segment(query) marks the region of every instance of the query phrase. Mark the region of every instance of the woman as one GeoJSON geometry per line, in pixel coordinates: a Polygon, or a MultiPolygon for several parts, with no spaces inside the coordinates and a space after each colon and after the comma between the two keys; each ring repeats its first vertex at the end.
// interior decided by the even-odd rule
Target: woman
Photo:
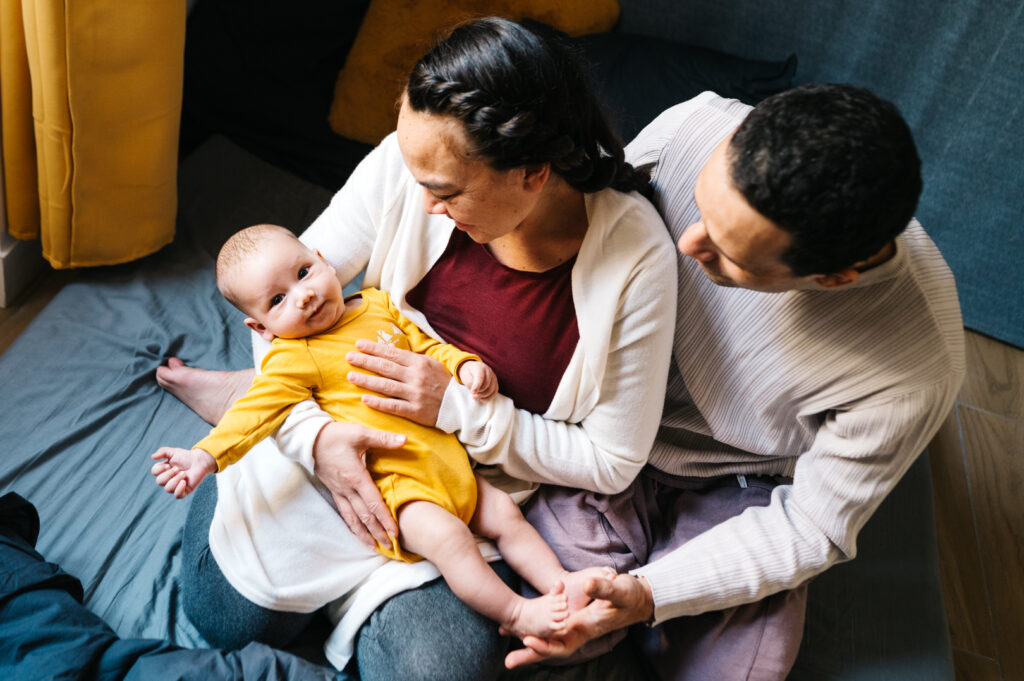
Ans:
{"type": "MultiPolygon", "coordinates": [[[[665,386],[675,309],[675,253],[655,208],[634,192],[648,188],[648,178],[624,162],[621,142],[612,134],[578,63],[558,39],[501,19],[485,19],[460,26],[415,65],[402,98],[397,130],[367,157],[301,239],[324,255],[346,282],[365,267],[364,283],[386,290],[412,322],[482,357],[497,373],[502,394],[485,403],[476,401],[433,360],[369,342],[350,361],[376,375],[354,374],[352,381],[382,396],[366,396],[370,406],[457,434],[474,460],[503,470],[506,490],[519,481],[553,483],[611,494],[624,488],[642,468],[657,429],[665,386]]],[[[398,530],[361,464],[366,448],[397,446],[401,437],[332,422],[311,402],[296,407],[276,438],[284,459],[267,442],[218,478],[218,487],[197,492],[186,534],[185,606],[190,618],[211,642],[228,648],[256,638],[281,644],[302,630],[314,610],[326,603],[337,626],[326,648],[329,660],[341,667],[355,651],[362,678],[494,678],[501,665],[504,646],[493,624],[474,616],[438,581],[431,565],[386,563],[363,546],[398,530]],[[339,514],[319,522],[331,500],[339,514]]],[[[157,379],[208,420],[215,420],[251,374],[224,375],[191,369],[174,360],[157,379]]]]}

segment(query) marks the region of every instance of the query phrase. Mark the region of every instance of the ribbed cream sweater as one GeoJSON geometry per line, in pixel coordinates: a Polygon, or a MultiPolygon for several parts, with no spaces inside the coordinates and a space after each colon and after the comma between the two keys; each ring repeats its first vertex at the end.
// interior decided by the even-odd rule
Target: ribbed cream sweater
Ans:
{"type": "MultiPolygon", "coordinates": [[[[668,556],[635,571],[651,581],[658,620],[730,607],[796,586],[835,563],[855,557],[857,533],[929,441],[950,409],[964,375],[963,329],[953,278],[937,249],[915,220],[897,240],[895,257],[865,273],[855,285],[830,291],[813,285],[786,293],[765,293],[713,285],[693,259],[680,256],[678,317],[666,407],[649,463],[663,471],[686,476],[765,473],[793,476],[793,484],[776,487],[769,506],[751,509],[701,535],[668,556]]],[[[700,216],[692,200],[696,177],[712,150],[741,122],[751,107],[707,92],[662,114],[629,145],[626,157],[635,164],[653,164],[658,206],[675,240],[700,216]]]]}

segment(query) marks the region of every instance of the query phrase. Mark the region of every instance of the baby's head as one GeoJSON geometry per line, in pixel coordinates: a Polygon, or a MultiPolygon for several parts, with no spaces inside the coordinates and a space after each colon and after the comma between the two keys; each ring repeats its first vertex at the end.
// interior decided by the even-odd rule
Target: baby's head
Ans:
{"type": "Polygon", "coordinates": [[[226,299],[247,315],[246,325],[267,339],[305,337],[328,330],[340,320],[345,308],[341,285],[334,269],[320,254],[304,245],[289,230],[275,225],[261,224],[243,229],[232,236],[221,249],[217,259],[216,272],[218,288],[226,299]]]}

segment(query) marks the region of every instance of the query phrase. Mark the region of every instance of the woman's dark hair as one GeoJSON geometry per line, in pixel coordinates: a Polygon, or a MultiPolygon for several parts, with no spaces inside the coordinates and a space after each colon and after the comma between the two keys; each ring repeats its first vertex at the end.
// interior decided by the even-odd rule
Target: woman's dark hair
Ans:
{"type": "Polygon", "coordinates": [[[754,209],[791,235],[791,246],[781,259],[798,276],[835,273],[873,256],[902,231],[913,216],[922,187],[920,162],[910,129],[894,105],[861,88],[842,84],[815,84],[787,90],[762,101],[739,126],[728,147],[732,183],[754,209]]]}
{"type": "Polygon", "coordinates": [[[411,72],[406,90],[409,105],[413,111],[453,116],[462,122],[473,147],[471,151],[498,171],[547,164],[572,187],[583,192],[594,192],[610,186],[621,191],[650,192],[649,175],[636,169],[624,160],[623,144],[609,124],[594,93],[585,63],[558,33],[540,25],[526,26],[493,16],[460,25],[417,62],[411,72]]]}

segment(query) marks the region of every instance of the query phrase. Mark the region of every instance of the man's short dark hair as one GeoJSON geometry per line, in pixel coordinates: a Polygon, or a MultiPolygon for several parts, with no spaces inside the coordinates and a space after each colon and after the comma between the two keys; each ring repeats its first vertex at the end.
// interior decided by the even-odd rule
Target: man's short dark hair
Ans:
{"type": "Polygon", "coordinates": [[[796,276],[836,273],[874,255],[903,230],[913,216],[922,187],[920,163],[911,131],[895,106],[864,89],[844,84],[816,84],[797,87],[767,98],[757,106],[741,124],[729,144],[728,155],[732,182],[753,208],[791,235],[791,246],[782,259],[796,276]]]}

